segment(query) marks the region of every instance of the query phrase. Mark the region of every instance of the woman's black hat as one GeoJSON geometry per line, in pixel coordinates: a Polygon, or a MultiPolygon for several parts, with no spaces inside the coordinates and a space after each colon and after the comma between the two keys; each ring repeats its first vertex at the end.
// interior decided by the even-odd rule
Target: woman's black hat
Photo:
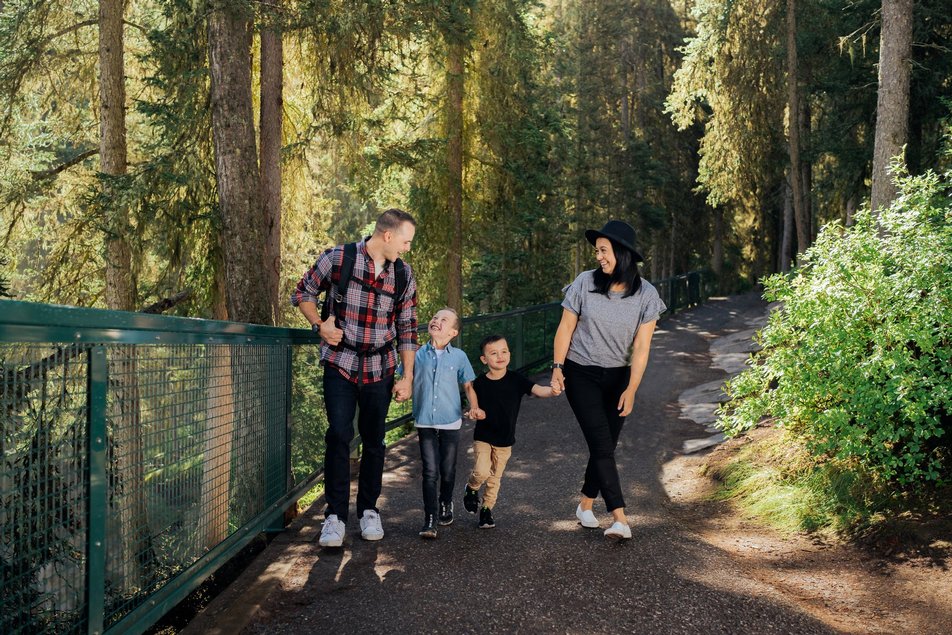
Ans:
{"type": "Polygon", "coordinates": [[[610,239],[621,245],[631,251],[635,262],[643,262],[643,258],[634,246],[635,240],[635,230],[628,224],[622,221],[614,220],[610,220],[599,230],[590,229],[585,231],[585,238],[594,246],[597,238],[602,237],[610,239]]]}

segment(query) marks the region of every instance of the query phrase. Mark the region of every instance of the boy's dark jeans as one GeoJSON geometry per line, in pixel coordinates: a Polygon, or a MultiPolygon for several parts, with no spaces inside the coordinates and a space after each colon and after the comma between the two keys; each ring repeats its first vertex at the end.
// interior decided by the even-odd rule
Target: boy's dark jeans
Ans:
{"type": "Polygon", "coordinates": [[[386,419],[389,407],[394,380],[392,376],[378,382],[358,385],[349,381],[333,366],[327,364],[324,369],[323,387],[325,407],[328,420],[328,429],[325,436],[325,454],[324,475],[326,508],[325,515],[336,514],[343,523],[347,521],[349,510],[350,480],[350,443],[354,437],[353,420],[359,406],[358,429],[363,447],[358,481],[357,508],[359,518],[366,509],[376,510],[376,502],[381,492],[385,450],[384,438],[386,419]]]}
{"type": "Polygon", "coordinates": [[[425,515],[438,515],[438,502],[447,503],[452,502],[455,482],[457,451],[462,430],[446,430],[431,428],[418,428],[418,437],[421,451],[424,507],[425,515]]]}
{"type": "Polygon", "coordinates": [[[625,506],[614,453],[624,421],[618,413],[618,402],[630,379],[630,367],[605,368],[581,365],[566,359],[564,373],[567,399],[576,417],[588,446],[590,455],[581,492],[586,497],[595,498],[601,493],[609,512],[625,506]]]}

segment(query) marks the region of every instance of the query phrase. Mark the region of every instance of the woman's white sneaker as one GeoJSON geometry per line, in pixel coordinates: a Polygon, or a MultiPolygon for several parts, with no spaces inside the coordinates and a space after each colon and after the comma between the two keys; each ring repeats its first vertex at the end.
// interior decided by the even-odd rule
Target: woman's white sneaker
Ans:
{"type": "Polygon", "coordinates": [[[631,529],[629,525],[616,521],[603,533],[606,537],[617,540],[627,539],[631,539],[632,537],[631,529]]]}
{"type": "Polygon", "coordinates": [[[587,528],[598,528],[599,524],[592,510],[583,510],[579,504],[576,511],[576,515],[581,525],[587,528]]]}

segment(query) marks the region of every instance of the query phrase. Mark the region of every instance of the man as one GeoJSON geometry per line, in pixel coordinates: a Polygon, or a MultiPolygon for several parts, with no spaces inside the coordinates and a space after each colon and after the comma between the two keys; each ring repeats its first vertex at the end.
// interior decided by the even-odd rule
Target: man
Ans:
{"type": "Polygon", "coordinates": [[[342,245],[324,251],[297,285],[290,299],[321,337],[321,362],[324,367],[323,391],[328,423],[325,444],[324,482],[327,508],[319,543],[322,547],[342,547],[349,508],[350,480],[349,457],[355,411],[359,410],[358,429],[363,445],[356,504],[362,539],[379,541],[384,534],[376,503],[381,491],[385,449],[383,432],[392,393],[398,401],[409,399],[412,393],[414,357],[417,346],[416,285],[411,268],[398,258],[410,249],[415,232],[415,221],[410,214],[398,209],[388,209],[378,217],[373,235],[357,243],[352,265],[345,266],[346,247],[342,245]],[[333,300],[327,319],[321,319],[316,300],[321,293],[329,290],[327,301],[333,300]],[[338,289],[342,271],[352,270],[347,289],[338,289]],[[402,378],[395,380],[398,353],[403,365],[402,378]]]}

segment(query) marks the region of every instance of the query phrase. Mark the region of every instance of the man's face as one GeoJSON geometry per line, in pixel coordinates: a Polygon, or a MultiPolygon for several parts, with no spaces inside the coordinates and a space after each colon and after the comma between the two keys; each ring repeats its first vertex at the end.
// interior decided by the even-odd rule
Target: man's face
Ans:
{"type": "Polygon", "coordinates": [[[384,232],[384,244],[385,258],[390,261],[394,261],[410,250],[415,233],[415,227],[412,223],[404,222],[394,230],[384,232]]]}

